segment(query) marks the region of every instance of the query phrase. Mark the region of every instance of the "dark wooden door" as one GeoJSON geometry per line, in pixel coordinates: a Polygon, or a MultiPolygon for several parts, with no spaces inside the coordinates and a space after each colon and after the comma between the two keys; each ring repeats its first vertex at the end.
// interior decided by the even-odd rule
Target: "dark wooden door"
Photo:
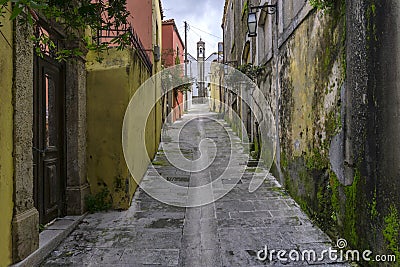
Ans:
{"type": "Polygon", "coordinates": [[[45,224],[56,218],[64,215],[65,211],[65,175],[64,152],[64,111],[65,107],[64,96],[65,91],[64,84],[63,65],[45,56],[44,58],[36,57],[35,60],[34,113],[34,169],[35,183],[34,187],[35,201],[35,205],[39,212],[40,223],[45,224]]]}

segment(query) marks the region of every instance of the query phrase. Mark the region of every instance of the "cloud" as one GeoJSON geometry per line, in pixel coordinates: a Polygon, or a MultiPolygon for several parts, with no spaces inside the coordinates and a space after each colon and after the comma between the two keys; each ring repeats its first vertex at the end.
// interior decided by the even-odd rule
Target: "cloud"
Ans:
{"type": "Polygon", "coordinates": [[[184,21],[188,22],[190,29],[188,33],[188,52],[196,57],[196,43],[201,38],[206,44],[206,54],[207,56],[214,52],[217,52],[217,43],[222,41],[222,34],[221,23],[223,12],[224,0],[162,0],[163,7],[164,11],[165,19],[174,19],[182,39],[184,39],[184,21]],[[219,38],[212,36],[213,35],[218,36],[219,38]]]}

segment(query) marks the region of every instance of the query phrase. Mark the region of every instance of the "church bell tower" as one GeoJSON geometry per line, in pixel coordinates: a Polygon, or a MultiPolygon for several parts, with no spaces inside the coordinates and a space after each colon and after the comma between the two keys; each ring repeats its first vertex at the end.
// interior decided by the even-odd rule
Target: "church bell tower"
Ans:
{"type": "Polygon", "coordinates": [[[198,96],[199,98],[203,98],[206,97],[205,78],[205,68],[204,64],[205,58],[205,43],[200,37],[200,41],[198,42],[197,43],[197,54],[198,70],[199,88],[198,92],[198,96]]]}

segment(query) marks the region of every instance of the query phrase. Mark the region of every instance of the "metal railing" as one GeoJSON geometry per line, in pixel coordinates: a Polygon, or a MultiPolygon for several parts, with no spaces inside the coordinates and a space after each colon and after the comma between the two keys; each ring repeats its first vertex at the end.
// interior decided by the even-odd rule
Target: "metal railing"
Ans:
{"type": "Polygon", "coordinates": [[[121,29],[113,29],[108,27],[98,31],[96,39],[98,45],[102,44],[106,44],[110,47],[117,47],[119,43],[114,43],[112,42],[116,37],[124,34],[129,32],[129,38],[130,44],[136,51],[138,55],[151,74],[152,70],[152,63],[149,56],[146,51],[139,37],[130,24],[121,29]]]}

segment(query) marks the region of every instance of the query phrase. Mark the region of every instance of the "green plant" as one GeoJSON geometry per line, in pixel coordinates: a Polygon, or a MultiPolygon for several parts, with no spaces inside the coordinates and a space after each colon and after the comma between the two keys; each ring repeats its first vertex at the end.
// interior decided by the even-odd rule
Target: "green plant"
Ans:
{"type": "Polygon", "coordinates": [[[112,205],[111,202],[110,192],[108,188],[103,188],[101,191],[94,195],[91,194],[86,196],[85,199],[86,206],[88,211],[91,213],[102,211],[105,211],[111,208],[112,205]]]}
{"type": "Polygon", "coordinates": [[[159,161],[153,161],[152,164],[154,166],[168,166],[168,163],[167,162],[162,160],[157,160],[159,161]]]}
{"type": "Polygon", "coordinates": [[[255,81],[257,77],[261,72],[264,68],[263,66],[259,66],[248,63],[249,64],[245,64],[238,67],[238,70],[245,74],[246,75],[253,81],[255,81]]]}
{"type": "Polygon", "coordinates": [[[179,65],[173,66],[175,67],[164,69],[162,72],[161,78],[162,84],[165,89],[166,90],[177,89],[183,92],[190,91],[191,91],[192,84],[193,80],[189,77],[185,77],[184,73],[183,66],[179,65]]]}
{"type": "Polygon", "coordinates": [[[326,158],[321,152],[318,148],[314,148],[312,152],[310,152],[309,156],[305,159],[306,161],[305,163],[308,170],[318,170],[320,171],[325,170],[328,168],[329,164],[328,160],[326,158]]]}
{"type": "MultiPolygon", "coordinates": [[[[254,82],[255,82],[257,77],[261,72],[264,68],[263,66],[256,66],[250,63],[237,67],[237,70],[238,70],[244,74],[250,79],[254,82]]],[[[240,82],[243,82],[243,76],[239,75],[237,71],[234,71],[233,71],[226,75],[225,80],[228,86],[235,89],[240,82]]]]}
{"type": "Polygon", "coordinates": [[[46,226],[42,224],[39,224],[39,233],[40,233],[45,230],[46,226]]]}
{"type": "Polygon", "coordinates": [[[245,16],[246,12],[248,12],[249,8],[248,4],[248,0],[246,0],[243,6],[242,12],[241,17],[242,15],[242,21],[245,16]]]}
{"type": "MultiPolygon", "coordinates": [[[[88,38],[82,37],[84,32],[89,28],[94,36],[99,32],[117,29],[119,30],[112,39],[110,43],[117,46],[118,49],[123,49],[130,44],[128,18],[131,14],[126,9],[126,0],[97,0],[99,1],[86,0],[0,0],[0,14],[4,17],[6,9],[10,14],[9,19],[12,20],[18,19],[22,23],[33,25],[39,21],[39,14],[52,23],[57,23],[65,32],[67,41],[81,40],[85,45],[85,49],[77,48],[66,48],[56,52],[56,58],[59,60],[65,60],[68,58],[82,55],[83,51],[87,49],[100,53],[109,47],[101,43],[93,42],[88,38]]],[[[36,44],[46,44],[50,47],[55,45],[51,40],[47,40],[46,34],[42,32],[37,36],[33,37],[36,44]]],[[[40,49],[35,52],[39,52],[39,56],[42,55],[40,49]]]]}
{"type": "Polygon", "coordinates": [[[329,11],[330,10],[334,7],[335,1],[336,0],[309,0],[310,5],[313,7],[318,9],[319,10],[329,11]]]}
{"type": "Polygon", "coordinates": [[[178,55],[175,57],[175,65],[179,65],[180,63],[180,59],[178,55]]]}

